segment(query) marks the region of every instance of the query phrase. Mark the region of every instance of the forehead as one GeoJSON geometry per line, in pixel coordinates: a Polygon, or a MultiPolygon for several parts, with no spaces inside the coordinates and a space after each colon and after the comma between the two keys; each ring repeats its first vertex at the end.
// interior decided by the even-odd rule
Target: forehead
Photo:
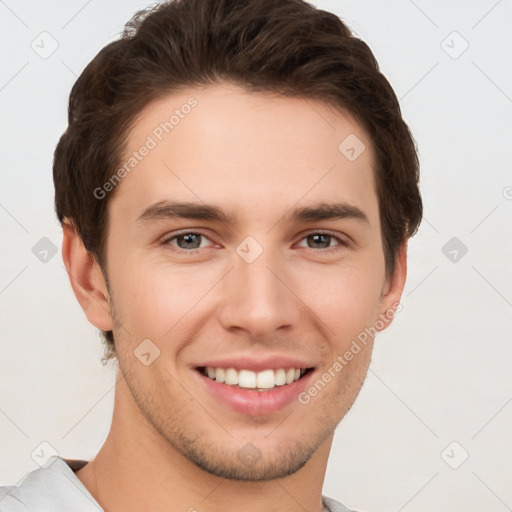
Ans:
{"type": "Polygon", "coordinates": [[[122,163],[127,171],[112,198],[110,208],[121,210],[132,219],[149,204],[162,200],[193,200],[221,206],[228,211],[241,210],[240,214],[260,218],[279,214],[282,209],[301,203],[342,200],[366,209],[369,217],[378,213],[373,174],[374,158],[371,142],[359,123],[348,113],[336,110],[325,103],[311,99],[284,97],[267,93],[253,93],[233,84],[223,83],[173,93],[154,101],[143,110],[132,126],[122,163]]]}

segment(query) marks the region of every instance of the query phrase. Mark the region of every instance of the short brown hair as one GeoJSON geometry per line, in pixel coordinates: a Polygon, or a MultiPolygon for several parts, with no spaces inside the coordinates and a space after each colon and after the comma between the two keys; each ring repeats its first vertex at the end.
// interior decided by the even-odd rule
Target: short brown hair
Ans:
{"type": "MultiPolygon", "coordinates": [[[[415,144],[407,125],[402,118],[398,100],[386,78],[381,74],[375,58],[367,45],[352,34],[347,26],[334,14],[321,10],[302,0],[173,0],[137,12],[127,24],[120,38],[104,47],[86,67],[74,85],[69,98],[68,125],[55,150],[53,170],[56,214],[60,222],[70,222],[81,238],[85,247],[95,258],[106,277],[106,244],[108,229],[107,203],[114,192],[104,199],[98,199],[93,191],[108,181],[120,164],[130,130],[139,114],[149,102],[173,92],[222,81],[230,81],[251,91],[271,92],[285,96],[318,100],[351,113],[367,132],[374,147],[377,163],[375,174],[387,274],[393,273],[397,251],[417,229],[422,218],[422,202],[419,190],[419,164],[415,144]]],[[[113,331],[102,331],[106,347],[104,362],[115,355],[113,331]]]]}

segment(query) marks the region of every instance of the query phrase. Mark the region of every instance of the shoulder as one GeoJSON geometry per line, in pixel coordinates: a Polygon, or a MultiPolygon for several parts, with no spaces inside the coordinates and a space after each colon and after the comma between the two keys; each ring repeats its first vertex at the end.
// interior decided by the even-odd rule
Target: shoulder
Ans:
{"type": "MultiPolygon", "coordinates": [[[[76,476],[67,461],[57,456],[51,456],[45,465],[26,474],[18,485],[0,487],[0,512],[30,512],[36,510],[51,510],[55,512],[65,511],[70,512],[76,511],[85,512],[98,512],[102,510],[88,491],[76,476]]],[[[71,465],[79,463],[79,461],[71,461],[71,465]]]]}
{"type": "Polygon", "coordinates": [[[2,486],[0,489],[0,512],[27,512],[27,509],[22,500],[19,494],[19,487],[15,486],[2,486]]]}
{"type": "Polygon", "coordinates": [[[328,512],[358,512],[353,510],[346,507],[346,506],[339,502],[331,498],[324,496],[322,496],[323,505],[328,512]]]}
{"type": "MultiPolygon", "coordinates": [[[[76,476],[73,471],[83,466],[87,462],[63,459],[57,456],[52,456],[44,466],[28,473],[18,485],[0,487],[0,512],[30,512],[36,510],[50,510],[54,512],[102,512],[101,508],[89,492],[76,476]]],[[[357,512],[347,508],[342,503],[322,495],[323,505],[328,512],[357,512]]]]}

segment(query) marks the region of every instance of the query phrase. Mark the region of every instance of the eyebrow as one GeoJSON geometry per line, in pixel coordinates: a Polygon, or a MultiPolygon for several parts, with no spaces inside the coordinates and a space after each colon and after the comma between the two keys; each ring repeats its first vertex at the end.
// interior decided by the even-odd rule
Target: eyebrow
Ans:
{"type": "Polygon", "coordinates": [[[135,221],[143,224],[159,220],[171,218],[179,218],[214,221],[221,222],[228,224],[233,224],[235,219],[232,215],[215,206],[191,202],[180,202],[160,201],[147,208],[135,221]]]}
{"type": "MultiPolygon", "coordinates": [[[[174,202],[163,200],[150,206],[136,219],[136,223],[145,225],[155,221],[173,218],[178,218],[221,222],[228,225],[236,224],[236,216],[216,206],[193,202],[174,202]]],[[[284,217],[288,222],[300,222],[342,219],[351,219],[370,225],[369,220],[365,213],[358,207],[342,202],[320,204],[310,206],[295,208],[288,212],[284,217]]]]}

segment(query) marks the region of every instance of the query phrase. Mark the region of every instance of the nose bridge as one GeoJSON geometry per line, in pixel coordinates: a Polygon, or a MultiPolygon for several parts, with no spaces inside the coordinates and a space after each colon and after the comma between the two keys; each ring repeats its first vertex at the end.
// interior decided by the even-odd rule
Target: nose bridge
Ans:
{"type": "Polygon", "coordinates": [[[298,322],[299,314],[298,300],[286,285],[287,279],[284,263],[278,251],[261,245],[253,239],[245,239],[237,248],[234,255],[233,269],[227,277],[226,292],[220,311],[220,321],[226,329],[240,328],[250,332],[251,337],[263,337],[282,327],[289,327],[294,325],[298,322]]]}

